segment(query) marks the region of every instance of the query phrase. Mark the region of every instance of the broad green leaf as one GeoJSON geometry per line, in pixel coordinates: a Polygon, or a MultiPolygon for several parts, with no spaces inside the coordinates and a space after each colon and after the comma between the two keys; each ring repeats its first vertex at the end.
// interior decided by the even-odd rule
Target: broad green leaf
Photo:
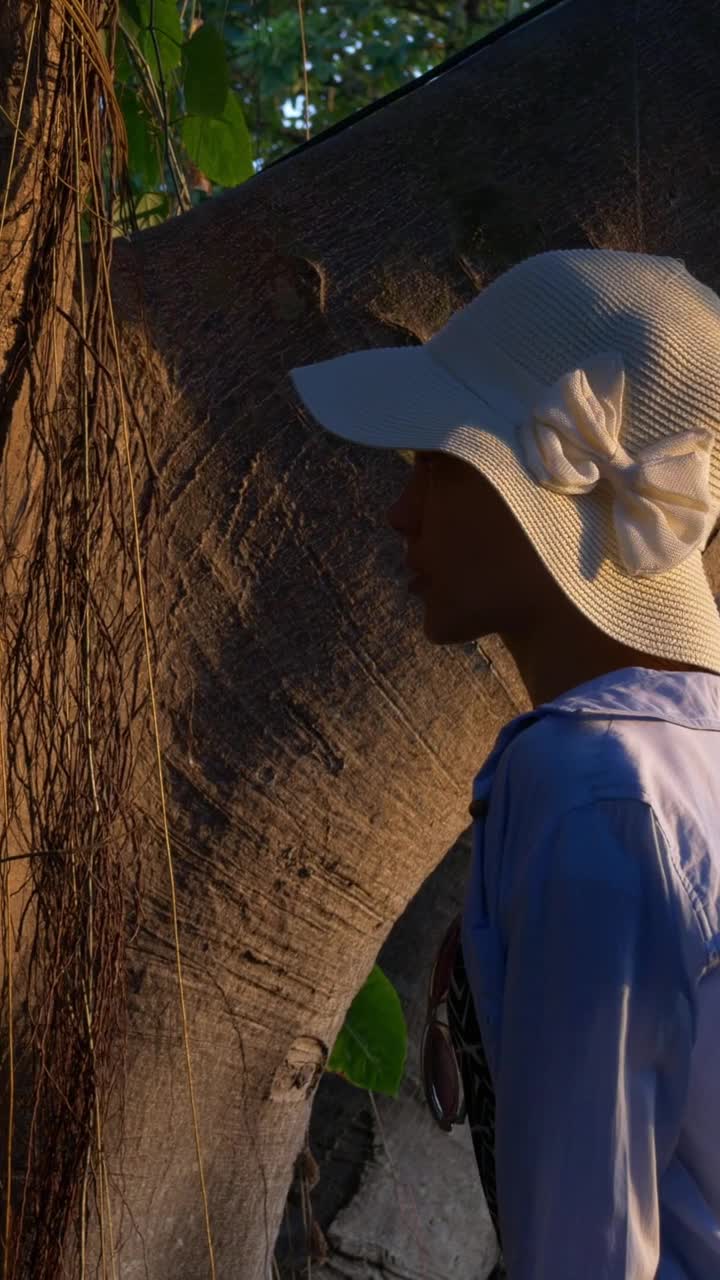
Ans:
{"type": "Polygon", "coordinates": [[[327,1064],[327,1070],[337,1072],[357,1086],[396,1096],[403,1075],[407,1052],[407,1029],[400,1001],[395,989],[379,967],[375,964],[364,984],[352,1002],[327,1064]]]}
{"type": "Polygon", "coordinates": [[[204,175],[214,182],[225,187],[237,185],[253,174],[252,148],[239,97],[235,92],[229,91],[222,120],[203,116],[186,116],[180,125],[183,143],[191,159],[204,175]]]}
{"type": "Polygon", "coordinates": [[[124,87],[118,97],[125,121],[128,139],[130,173],[135,176],[144,189],[152,189],[160,183],[163,167],[160,141],[154,124],[143,109],[137,93],[129,88],[124,87]]]}
{"type": "Polygon", "coordinates": [[[164,77],[180,65],[183,36],[176,0],[137,0],[137,7],[141,14],[142,20],[137,37],[137,41],[149,65],[155,80],[159,83],[158,52],[164,77]]]}
{"type": "Polygon", "coordinates": [[[222,118],[228,95],[230,80],[224,41],[216,29],[205,22],[182,48],[186,108],[189,115],[222,118]]]}

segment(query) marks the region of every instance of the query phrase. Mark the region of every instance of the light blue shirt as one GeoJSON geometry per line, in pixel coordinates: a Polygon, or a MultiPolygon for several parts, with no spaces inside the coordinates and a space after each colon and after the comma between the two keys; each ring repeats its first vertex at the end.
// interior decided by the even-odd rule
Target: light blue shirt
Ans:
{"type": "Polygon", "coordinates": [[[496,1096],[496,1154],[499,1215],[509,1280],[718,1280],[720,1276],[720,675],[630,667],[593,680],[507,723],[473,785],[473,799],[488,801],[487,814],[473,822],[473,851],[464,907],[462,940],[467,970],[496,1096]]]}

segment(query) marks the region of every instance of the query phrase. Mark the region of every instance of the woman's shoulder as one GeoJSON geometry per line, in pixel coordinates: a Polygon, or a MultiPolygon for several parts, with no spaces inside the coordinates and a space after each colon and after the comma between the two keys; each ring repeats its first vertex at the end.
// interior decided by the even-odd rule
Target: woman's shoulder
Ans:
{"type": "Polygon", "coordinates": [[[530,801],[534,798],[546,809],[554,799],[561,804],[580,804],[603,798],[646,799],[642,762],[642,745],[624,731],[625,721],[608,716],[550,713],[529,724],[509,745],[504,762],[504,784],[530,801]]]}

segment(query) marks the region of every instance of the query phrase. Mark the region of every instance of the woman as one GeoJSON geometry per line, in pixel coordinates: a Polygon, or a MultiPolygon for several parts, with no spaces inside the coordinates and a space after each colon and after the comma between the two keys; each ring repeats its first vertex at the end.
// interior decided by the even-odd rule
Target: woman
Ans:
{"type": "MultiPolygon", "coordinates": [[[[606,250],[567,250],[534,255],[500,276],[424,346],[358,352],[292,371],[298,392],[323,428],[370,446],[414,451],[414,471],[387,518],[406,543],[429,642],[456,645],[498,632],[516,661],[534,708],[505,725],[473,785],[474,843],[457,951],[449,934],[436,966],[430,1025],[454,956],[451,1023],[481,1175],[511,1280],[708,1280],[720,1274],[720,620],[701,558],[720,512],[720,299],[674,259],[606,250]]],[[[431,1103],[445,1126],[462,1116],[436,1045],[431,1103]]]]}

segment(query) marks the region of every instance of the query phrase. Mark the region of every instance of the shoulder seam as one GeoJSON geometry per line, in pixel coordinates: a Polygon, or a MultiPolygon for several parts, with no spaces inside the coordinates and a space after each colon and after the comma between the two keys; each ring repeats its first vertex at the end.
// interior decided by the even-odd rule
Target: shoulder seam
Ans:
{"type": "Polygon", "coordinates": [[[704,966],[697,976],[702,977],[716,962],[713,950],[713,934],[702,902],[693,886],[688,880],[674,852],[674,847],[654,806],[648,799],[638,796],[607,795],[599,796],[576,805],[571,805],[559,814],[553,829],[553,835],[562,820],[570,814],[608,801],[617,804],[618,802],[639,804],[647,810],[653,823],[660,835],[670,872],[678,887],[688,901],[698,932],[700,943],[703,949],[705,960],[704,966]]]}

